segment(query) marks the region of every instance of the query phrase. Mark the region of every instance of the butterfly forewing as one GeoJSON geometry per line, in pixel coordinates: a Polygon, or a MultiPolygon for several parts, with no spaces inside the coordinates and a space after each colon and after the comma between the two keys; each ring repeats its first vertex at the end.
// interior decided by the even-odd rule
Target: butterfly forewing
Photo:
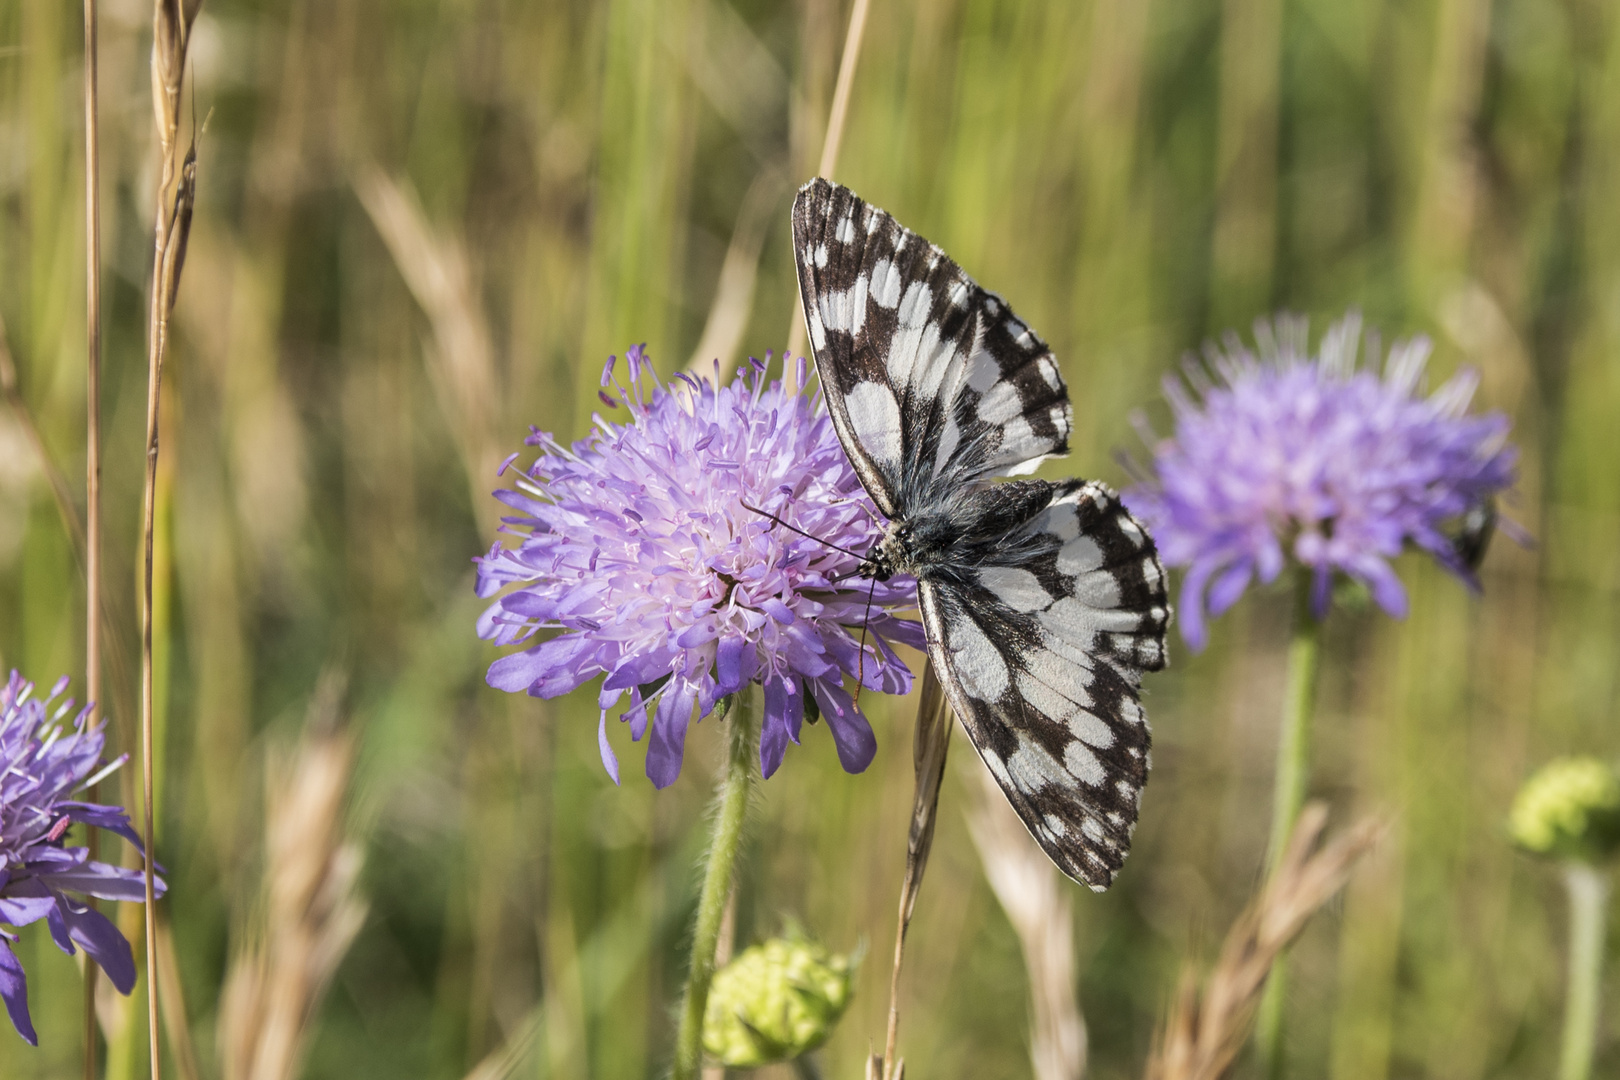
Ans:
{"type": "Polygon", "coordinates": [[[1073,419],[1064,384],[1046,344],[995,295],[982,289],[943,253],[846,189],[819,179],[802,188],[793,209],[795,251],[806,320],[825,396],[845,450],[877,505],[891,520],[889,540],[898,545],[897,569],[916,574],[930,652],[954,709],[1007,797],[1048,855],[1070,876],[1105,889],[1125,858],[1149,764],[1149,730],[1138,698],[1141,673],[1163,667],[1168,608],[1164,577],[1150,538],[1105,486],[1091,482],[993,481],[992,477],[1028,472],[1045,456],[1065,453],[1073,419]]]}
{"type": "Polygon", "coordinates": [[[793,211],[794,240],[804,312],[825,395],[846,449],[881,510],[893,517],[900,501],[915,502],[987,475],[1028,471],[1044,456],[1065,453],[1073,417],[1059,369],[1047,346],[997,297],[981,288],[938,248],[842,187],[818,178],[801,189],[793,211]]]}

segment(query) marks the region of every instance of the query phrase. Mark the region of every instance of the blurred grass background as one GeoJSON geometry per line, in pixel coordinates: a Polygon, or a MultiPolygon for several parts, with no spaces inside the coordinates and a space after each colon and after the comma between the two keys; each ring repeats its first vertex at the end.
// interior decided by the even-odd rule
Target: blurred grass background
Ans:
{"type": "MultiPolygon", "coordinates": [[[[652,1078],[666,1065],[708,795],[721,750],[712,724],[699,727],[680,783],[655,795],[634,756],[621,789],[602,774],[588,700],[515,700],[485,688],[469,559],[492,540],[494,467],[533,424],[572,438],[586,429],[604,356],[644,340],[665,374],[694,357],[781,348],[795,297],[785,208],[817,158],[848,8],[835,0],[344,0],[208,0],[191,46],[200,140],[200,192],[169,370],[158,570],[159,846],[196,1070],[219,1076],[218,1002],[228,963],[262,915],[265,762],[295,741],[324,672],[347,676],[340,723],[358,742],[350,831],[363,840],[367,919],[315,1019],[308,1077],[457,1077],[526,1029],[539,1031],[522,1075],[652,1078]]],[[[1329,626],[1315,788],[1338,812],[1396,811],[1397,832],[1300,946],[1289,990],[1293,1075],[1350,1080],[1548,1075],[1556,1052],[1564,917],[1554,875],[1509,851],[1500,822],[1519,779],[1554,752],[1615,753],[1620,703],[1620,9],[1602,0],[1201,0],[1027,4],[974,0],[877,2],[866,35],[837,177],[944,247],[1042,332],[1063,362],[1077,408],[1072,471],[1116,481],[1134,407],[1164,422],[1157,379],[1200,340],[1282,306],[1326,320],[1354,305],[1387,334],[1430,333],[1439,377],[1463,362],[1483,370],[1480,404],[1510,412],[1525,459],[1513,516],[1538,538],[1532,550],[1497,543],[1478,599],[1422,561],[1406,560],[1411,619],[1340,611],[1329,626]]],[[[1131,862],[1112,893],[1075,896],[1081,989],[1096,1078],[1136,1076],[1183,957],[1210,953],[1255,883],[1264,841],[1287,600],[1261,593],[1218,624],[1212,649],[1151,680],[1157,763],[1131,862]]],[[[83,477],[81,9],[61,0],[0,5],[0,304],[29,408],[68,475],[83,477]]],[[[798,917],[831,945],[888,956],[911,791],[910,702],[872,703],[881,752],[866,776],[846,777],[818,730],[763,789],[738,905],[743,941],[798,917]]],[[[133,659],[152,143],[148,80],[150,9],[136,0],[104,0],[102,26],[107,566],[118,648],[133,659]]],[[[959,741],[944,791],[940,835],[912,930],[901,1045],[915,1077],[1027,1076],[1027,993],[1017,941],[985,883],[961,816],[977,762],[959,741]]],[[[0,414],[0,660],[41,682],[83,671],[83,581],[39,464],[9,414],[0,414]]],[[[38,931],[23,943],[42,1048],[0,1036],[0,1075],[65,1076],[77,1067],[79,975],[38,931]]],[[[851,1077],[883,1028],[887,965],[872,959],[823,1065],[851,1077]]],[[[112,1018],[109,1075],[142,1075],[143,1061],[139,1005],[112,1018]]],[[[115,743],[131,749],[133,686],[108,672],[115,743]]],[[[1599,1074],[1620,1068],[1611,1022],[1600,1037],[1599,1074]]]]}

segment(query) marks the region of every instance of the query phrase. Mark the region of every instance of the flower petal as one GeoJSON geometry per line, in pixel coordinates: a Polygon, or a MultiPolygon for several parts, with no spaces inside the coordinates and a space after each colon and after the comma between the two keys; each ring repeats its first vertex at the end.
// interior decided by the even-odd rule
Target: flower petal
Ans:
{"type": "Polygon", "coordinates": [[[1249,559],[1244,559],[1224,570],[1209,588],[1206,601],[1210,616],[1214,617],[1223,613],[1236,603],[1250,583],[1252,575],[1252,565],[1249,559]]]}
{"type": "Polygon", "coordinates": [[[39,896],[10,896],[0,897],[0,922],[13,926],[25,926],[48,916],[55,905],[55,899],[42,889],[39,896]]]}
{"type": "Polygon", "coordinates": [[[536,697],[554,698],[575,688],[600,671],[599,665],[581,662],[597,644],[586,634],[565,634],[545,641],[528,650],[501,658],[491,664],[485,679],[490,687],[511,692],[527,692],[536,697]]]}
{"type": "Polygon", "coordinates": [[[616,786],[620,784],[619,768],[617,758],[608,740],[606,728],[607,709],[603,709],[600,713],[598,738],[600,754],[606,771],[616,786]]]}
{"type": "Polygon", "coordinates": [[[811,690],[833,736],[841,764],[846,772],[854,774],[863,772],[875,755],[876,743],[872,729],[847,692],[826,680],[810,680],[811,690]]]}
{"type": "Polygon", "coordinates": [[[7,1011],[16,1030],[30,1045],[38,1046],[38,1039],[32,1024],[28,1008],[26,976],[21,963],[8,942],[0,939],[0,997],[4,1000],[7,1011]]]}
{"type": "Polygon", "coordinates": [[[136,969],[130,944],[114,924],[105,916],[90,907],[77,908],[64,904],[65,916],[72,937],[101,968],[118,991],[127,997],[132,991],[136,980],[136,969]]]}
{"type": "Polygon", "coordinates": [[[696,688],[683,681],[677,681],[667,688],[658,705],[647,752],[646,771],[656,788],[663,789],[673,783],[678,776],[682,765],[686,732],[696,700],[696,688]]]}

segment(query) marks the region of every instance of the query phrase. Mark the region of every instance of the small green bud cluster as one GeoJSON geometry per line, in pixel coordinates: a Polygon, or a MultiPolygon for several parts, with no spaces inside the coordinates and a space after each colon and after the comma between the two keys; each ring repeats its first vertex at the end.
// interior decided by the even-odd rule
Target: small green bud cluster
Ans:
{"type": "Polygon", "coordinates": [[[714,976],[705,1012],[702,1037],[705,1050],[717,1061],[729,1067],[748,1068],[790,1060],[811,1051],[824,1042],[852,999],[854,966],[849,957],[831,954],[824,947],[806,940],[777,938],[747,949],[714,976]]]}
{"type": "Polygon", "coordinates": [[[1612,766],[1593,757],[1555,759],[1540,769],[1523,785],[1512,807],[1509,824],[1511,836],[1520,847],[1537,854],[1595,862],[1605,858],[1620,847],[1620,777],[1612,766]]]}

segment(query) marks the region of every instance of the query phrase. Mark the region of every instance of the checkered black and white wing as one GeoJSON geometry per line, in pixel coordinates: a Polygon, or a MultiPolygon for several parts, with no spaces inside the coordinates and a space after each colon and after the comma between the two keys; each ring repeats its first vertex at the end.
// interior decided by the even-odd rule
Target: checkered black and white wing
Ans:
{"type": "Polygon", "coordinates": [[[1127,854],[1149,768],[1150,731],[1138,698],[1141,675],[1165,664],[1165,632],[1170,618],[1164,573],[1151,539],[1107,486],[1076,480],[1053,486],[1034,480],[1014,486],[1050,489],[1051,500],[1002,543],[985,546],[982,562],[956,576],[919,582],[919,600],[934,661],[950,700],[980,755],[1033,836],[1063,872],[1099,891],[1108,888],[1127,854]]]}
{"type": "Polygon", "coordinates": [[[983,290],[940,250],[846,188],[817,177],[800,189],[792,211],[794,248],[806,322],[829,411],[858,474],[881,510],[890,517],[981,477],[1029,472],[1046,456],[1066,453],[1073,415],[1058,367],[1045,343],[1019,320],[999,297],[983,290]]]}

